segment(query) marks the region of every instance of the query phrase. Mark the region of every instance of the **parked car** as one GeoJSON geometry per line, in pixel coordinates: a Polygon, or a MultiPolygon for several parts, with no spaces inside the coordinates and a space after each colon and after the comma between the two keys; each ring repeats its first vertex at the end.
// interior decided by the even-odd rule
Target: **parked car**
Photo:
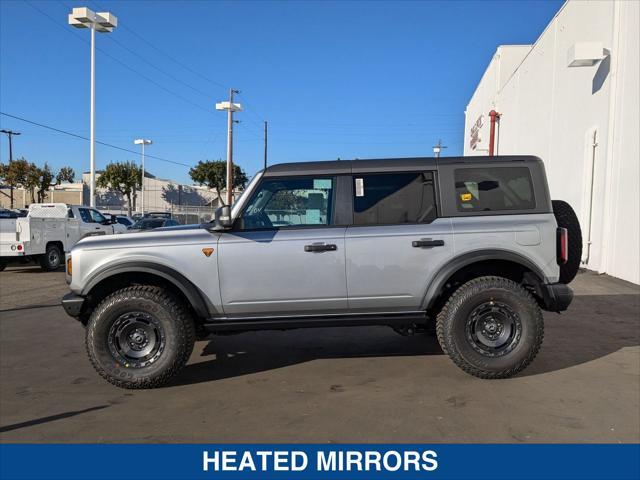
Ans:
{"type": "Polygon", "coordinates": [[[133,225],[135,222],[134,220],[124,215],[111,215],[112,223],[117,223],[127,228],[133,225]]]}
{"type": "Polygon", "coordinates": [[[54,270],[61,266],[64,259],[64,252],[69,251],[74,244],[86,236],[105,235],[124,232],[126,228],[108,219],[95,208],[80,206],[69,206],[59,203],[49,204],[30,204],[27,217],[20,217],[16,212],[10,211],[10,215],[0,221],[0,270],[4,269],[9,262],[16,261],[22,263],[26,260],[33,260],[39,262],[43,270],[54,270]]]}
{"type": "Polygon", "coordinates": [[[129,226],[127,231],[130,233],[135,232],[139,232],[157,229],[157,228],[166,227],[177,226],[180,224],[176,221],[171,219],[150,217],[144,217],[134,223],[133,225],[129,226]]]}
{"type": "Polygon", "coordinates": [[[573,298],[568,284],[578,272],[582,245],[579,222],[566,202],[550,200],[543,162],[535,156],[424,158],[275,164],[253,178],[239,202],[218,209],[213,223],[158,231],[143,239],[132,235],[85,239],[75,246],[68,258],[70,293],[63,298],[63,308],[87,327],[87,350],[94,368],[108,381],[123,388],[149,388],[164,384],[184,366],[198,337],[232,331],[337,326],[389,325],[405,336],[433,328],[444,352],[465,372],[484,379],[508,378],[522,371],[536,356],[543,340],[543,310],[558,312],[567,309],[573,298]]]}

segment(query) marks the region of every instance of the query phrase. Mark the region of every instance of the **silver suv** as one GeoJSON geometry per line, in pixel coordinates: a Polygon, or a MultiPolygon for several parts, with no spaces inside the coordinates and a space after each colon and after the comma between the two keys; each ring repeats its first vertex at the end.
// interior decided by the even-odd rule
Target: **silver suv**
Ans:
{"type": "Polygon", "coordinates": [[[543,310],[565,311],[573,297],[567,285],[577,273],[582,243],[579,224],[572,209],[565,202],[550,200],[543,164],[537,157],[427,158],[339,161],[279,164],[256,174],[234,206],[217,209],[215,221],[207,224],[159,229],[139,235],[87,238],[78,243],[67,257],[67,278],[72,292],[61,301],[67,313],[85,324],[87,349],[96,371],[114,385],[126,388],[149,388],[164,384],[184,366],[192,351],[195,339],[221,332],[309,327],[387,325],[404,334],[435,331],[442,348],[460,368],[472,375],[488,379],[509,377],[523,370],[536,356],[543,340],[543,310]]]}

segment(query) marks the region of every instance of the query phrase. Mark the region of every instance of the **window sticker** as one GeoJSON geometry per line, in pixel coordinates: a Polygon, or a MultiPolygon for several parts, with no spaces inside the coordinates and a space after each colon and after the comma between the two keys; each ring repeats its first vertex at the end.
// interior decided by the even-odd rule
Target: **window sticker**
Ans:
{"type": "Polygon", "coordinates": [[[330,190],[332,187],[331,183],[331,179],[314,179],[313,184],[313,188],[319,190],[330,190]]]}
{"type": "Polygon", "coordinates": [[[472,194],[470,193],[463,193],[460,195],[461,201],[465,202],[473,200],[472,199],[472,194]]]}
{"type": "Polygon", "coordinates": [[[355,181],[355,196],[358,197],[364,197],[364,179],[362,178],[356,178],[355,181]]]}

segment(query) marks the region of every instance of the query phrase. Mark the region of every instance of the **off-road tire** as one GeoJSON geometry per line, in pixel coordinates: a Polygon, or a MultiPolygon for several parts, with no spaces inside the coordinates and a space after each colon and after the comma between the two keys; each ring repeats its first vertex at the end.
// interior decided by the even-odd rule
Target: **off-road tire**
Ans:
{"type": "Polygon", "coordinates": [[[42,271],[54,271],[58,269],[62,265],[64,261],[64,257],[62,252],[59,246],[55,244],[49,244],[46,248],[45,254],[40,256],[39,260],[42,271]]]}
{"type": "Polygon", "coordinates": [[[453,361],[456,365],[469,374],[484,379],[498,379],[512,377],[527,367],[536,356],[542,344],[544,333],[543,317],[539,306],[530,293],[516,282],[501,277],[487,276],[474,279],[464,284],[453,293],[438,315],[436,321],[436,333],[441,348],[453,361]],[[471,314],[480,304],[494,302],[506,305],[519,318],[520,335],[512,350],[502,356],[490,357],[480,353],[474,348],[468,333],[468,324],[471,314]]]}
{"type": "Polygon", "coordinates": [[[133,286],[116,291],[104,299],[93,312],[88,322],[86,332],[86,346],[89,359],[98,373],[109,382],[121,388],[132,389],[156,388],[166,383],[182,369],[188,360],[193,350],[195,339],[195,328],[193,319],[183,304],[164,289],[154,286],[133,286]],[[109,340],[112,327],[123,316],[132,312],[141,312],[156,319],[163,333],[164,348],[155,361],[149,365],[133,368],[113,354],[113,343],[110,348],[109,340]]]}
{"type": "Polygon", "coordinates": [[[560,283],[569,284],[575,277],[579,270],[582,254],[582,236],[580,224],[576,214],[572,208],[568,203],[561,200],[553,200],[552,205],[555,218],[559,227],[567,228],[568,234],[568,259],[566,263],[560,266],[560,283]]]}

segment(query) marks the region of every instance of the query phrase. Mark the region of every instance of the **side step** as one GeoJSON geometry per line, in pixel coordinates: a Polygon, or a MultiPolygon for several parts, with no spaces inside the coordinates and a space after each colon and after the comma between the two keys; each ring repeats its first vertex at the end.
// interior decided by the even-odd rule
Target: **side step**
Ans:
{"type": "Polygon", "coordinates": [[[242,318],[217,320],[211,319],[202,325],[209,332],[238,331],[265,330],[282,330],[302,328],[353,326],[363,326],[380,325],[398,327],[415,324],[419,325],[428,322],[424,311],[395,314],[335,315],[291,317],[242,318]]]}

